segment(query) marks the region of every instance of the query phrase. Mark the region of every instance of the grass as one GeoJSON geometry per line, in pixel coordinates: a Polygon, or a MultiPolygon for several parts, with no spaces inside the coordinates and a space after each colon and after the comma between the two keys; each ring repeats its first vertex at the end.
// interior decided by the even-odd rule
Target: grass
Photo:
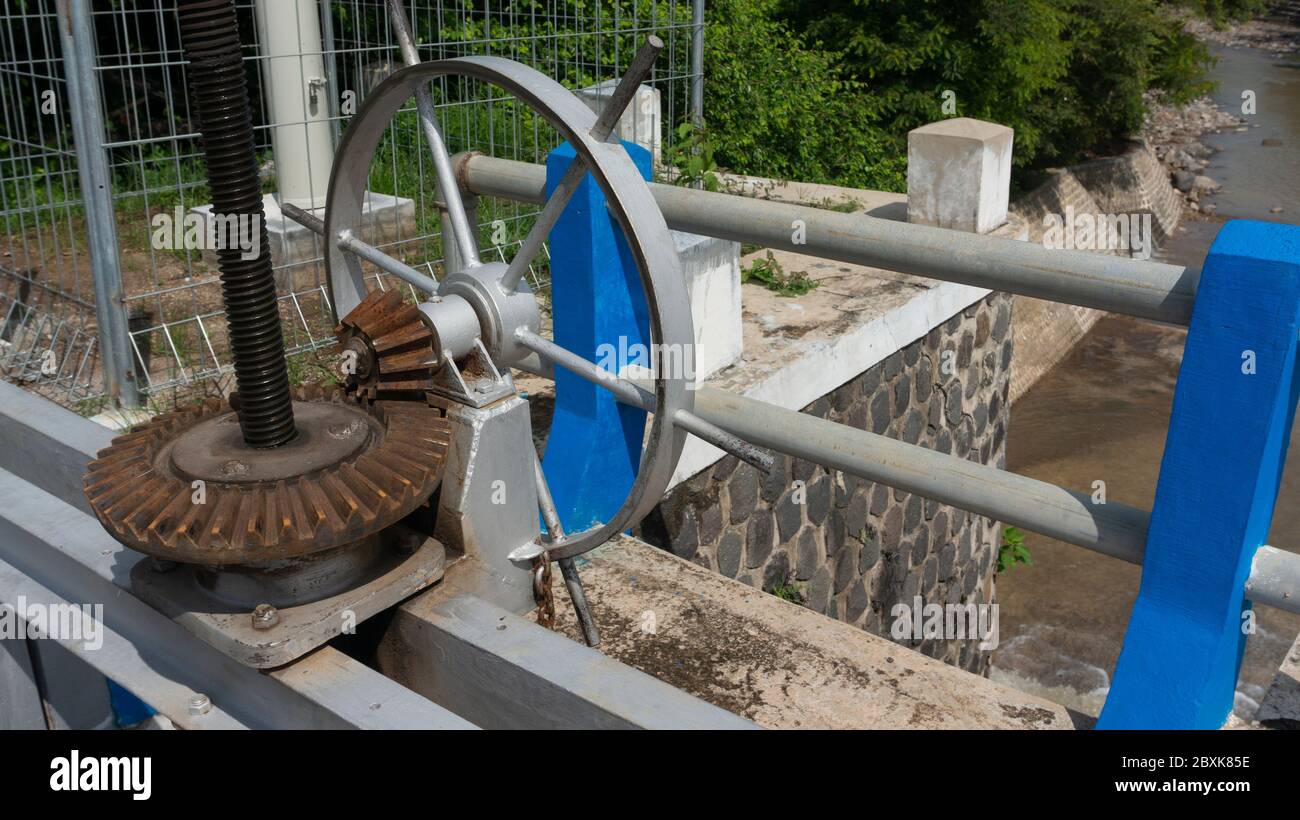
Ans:
{"type": "Polygon", "coordinates": [[[802,606],[806,599],[799,585],[792,583],[784,583],[774,586],[769,592],[780,599],[802,606]]]}
{"type": "Polygon", "coordinates": [[[819,283],[811,278],[803,271],[787,272],[769,249],[765,257],[756,260],[741,272],[741,283],[754,282],[783,297],[796,297],[805,295],[818,287],[819,283]]]}

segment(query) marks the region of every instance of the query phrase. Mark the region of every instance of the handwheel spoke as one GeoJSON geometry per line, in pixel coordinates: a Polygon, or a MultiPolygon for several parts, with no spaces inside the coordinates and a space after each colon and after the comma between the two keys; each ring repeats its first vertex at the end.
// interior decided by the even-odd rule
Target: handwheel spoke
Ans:
{"type": "MultiPolygon", "coordinates": [[[[437,282],[433,278],[394,258],[375,247],[357,238],[349,231],[344,231],[338,238],[335,244],[339,248],[349,252],[427,293],[434,294],[437,290],[437,282]]],[[[283,203],[282,212],[297,223],[324,238],[326,229],[323,221],[292,203],[283,203]]]]}
{"type": "MultiPolygon", "coordinates": [[[[530,331],[522,329],[515,333],[516,340],[525,347],[589,381],[610,391],[623,403],[654,413],[657,403],[654,395],[632,382],[609,372],[564,348],[530,331]]],[[[671,420],[674,425],[766,473],[771,469],[774,459],[770,454],[698,417],[684,408],[674,414],[671,420]]]]}
{"type": "MultiPolygon", "coordinates": [[[[416,90],[417,111],[434,164],[438,191],[446,205],[455,241],[462,258],[470,268],[480,265],[477,245],[450,160],[450,155],[437,122],[436,112],[428,86],[422,86],[416,90]]],[[[420,63],[408,20],[400,0],[387,0],[390,16],[405,65],[410,66],[420,63]]]]}
{"type": "Polygon", "coordinates": [[[514,291],[536,257],[565,208],[587,173],[586,164],[576,156],[553,193],[546,203],[501,279],[501,286],[508,292],[514,291]]]}
{"type": "MultiPolygon", "coordinates": [[[[553,193],[546,203],[501,280],[502,286],[508,293],[516,288],[543,245],[570,200],[580,185],[587,172],[586,165],[580,157],[575,157],[553,193]]],[[[649,73],[664,44],[658,37],[651,35],[640,48],[599,115],[590,132],[591,136],[600,143],[607,140],[622,114],[649,73]]]]}

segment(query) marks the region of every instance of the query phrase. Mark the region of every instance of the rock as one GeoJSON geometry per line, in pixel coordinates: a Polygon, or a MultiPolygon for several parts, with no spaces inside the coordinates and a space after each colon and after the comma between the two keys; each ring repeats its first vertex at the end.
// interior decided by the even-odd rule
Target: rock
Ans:
{"type": "Polygon", "coordinates": [[[1221,187],[1216,181],[1209,177],[1202,175],[1197,175],[1194,181],[1194,188],[1199,191],[1209,193],[1217,190],[1221,187]]]}
{"type": "Polygon", "coordinates": [[[1267,147],[1279,147],[1283,145],[1283,141],[1275,138],[1267,138],[1261,141],[1261,145],[1267,147]]]}
{"type": "Polygon", "coordinates": [[[1276,206],[1270,209],[1270,213],[1282,213],[1284,209],[1280,206],[1276,206]]]}
{"type": "Polygon", "coordinates": [[[1172,183],[1175,188],[1181,192],[1186,193],[1192,190],[1195,184],[1196,179],[1196,175],[1186,170],[1177,170],[1173,175],[1172,183]]]}

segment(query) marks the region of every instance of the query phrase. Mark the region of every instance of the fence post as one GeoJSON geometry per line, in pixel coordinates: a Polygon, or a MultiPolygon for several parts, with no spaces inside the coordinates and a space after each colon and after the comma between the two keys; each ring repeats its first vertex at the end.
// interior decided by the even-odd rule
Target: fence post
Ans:
{"type": "Polygon", "coordinates": [[[703,102],[704,16],[705,0],[692,0],[692,43],[690,55],[690,67],[691,79],[690,94],[691,122],[697,128],[703,127],[703,102]]]}
{"type": "Polygon", "coordinates": [[[1220,728],[1232,709],[1238,670],[1252,618],[1243,593],[1256,551],[1265,542],[1272,519],[1300,389],[1296,368],[1300,310],[1300,226],[1233,220],[1220,229],[1203,266],[1177,386],[1145,550],[1140,591],[1133,608],[1111,689],[1097,728],[1220,728]]]}
{"type": "Polygon", "coordinates": [[[139,407],[140,397],[131,351],[127,310],[122,282],[108,152],[104,145],[105,135],[102,106],[95,72],[96,42],[89,0],[62,0],[58,4],[58,19],[70,114],[73,129],[94,286],[98,341],[105,393],[125,408],[139,407]]]}

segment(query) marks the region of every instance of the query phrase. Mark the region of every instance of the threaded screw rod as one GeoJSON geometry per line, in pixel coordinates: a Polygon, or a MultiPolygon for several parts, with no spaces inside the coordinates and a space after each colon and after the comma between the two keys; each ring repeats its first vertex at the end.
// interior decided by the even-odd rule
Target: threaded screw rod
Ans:
{"type": "Polygon", "coordinates": [[[219,220],[217,256],[239,400],[237,410],[244,441],[251,447],[270,448],[289,442],[295,435],[292,403],[254,143],[251,112],[234,0],[180,0],[178,15],[182,44],[188,64],[187,75],[199,127],[212,198],[212,217],[219,220]],[[237,239],[252,239],[248,231],[256,231],[258,253],[252,259],[237,239]]]}

